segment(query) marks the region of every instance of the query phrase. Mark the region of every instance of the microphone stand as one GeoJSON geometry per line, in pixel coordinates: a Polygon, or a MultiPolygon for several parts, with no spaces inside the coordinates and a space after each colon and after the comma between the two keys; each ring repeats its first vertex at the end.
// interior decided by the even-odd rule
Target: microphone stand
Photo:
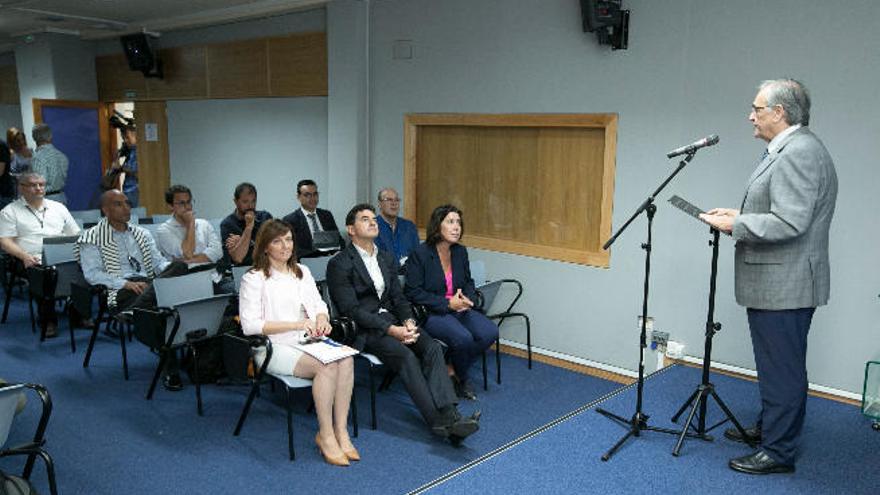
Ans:
{"type": "Polygon", "coordinates": [[[641,323],[639,349],[639,364],[637,388],[636,410],[630,420],[601,408],[595,409],[598,413],[627,428],[627,433],[602,456],[602,461],[608,461],[625,442],[633,437],[640,437],[642,431],[653,431],[675,435],[696,436],[686,430],[680,431],[656,427],[648,425],[649,416],[643,412],[644,366],[644,354],[647,346],[646,329],[648,313],[650,267],[652,244],[652,228],[653,218],[656,211],[655,198],[666,186],[693,158],[696,150],[692,150],[684,159],[680,161],[678,166],[638,208],[631,216],[603,246],[606,251],[635,219],[645,211],[647,218],[647,241],[640,246],[645,252],[645,264],[641,323]]]}
{"type": "Polygon", "coordinates": [[[742,437],[749,445],[755,447],[754,442],[750,440],[743,427],[717,393],[714,386],[709,380],[709,376],[713,335],[722,329],[721,323],[714,321],[714,315],[717,271],[719,244],[719,230],[711,226],[710,233],[714,236],[709,243],[712,247],[710,283],[707,320],[705,326],[705,340],[701,382],[696,389],[671,419],[676,423],[687,408],[692,407],[672,453],[675,456],[679,456],[686,432],[693,428],[692,422],[697,414],[697,425],[693,437],[712,442],[712,437],[706,433],[730,420],[742,437]],[[727,418],[712,426],[707,428],[706,423],[707,404],[709,396],[713,397],[727,418]]]}

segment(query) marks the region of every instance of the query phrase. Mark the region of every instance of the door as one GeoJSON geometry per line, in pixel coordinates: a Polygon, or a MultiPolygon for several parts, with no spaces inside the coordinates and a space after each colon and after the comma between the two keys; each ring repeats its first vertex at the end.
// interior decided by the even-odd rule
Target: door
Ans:
{"type": "Polygon", "coordinates": [[[34,122],[48,124],[52,130],[54,146],[67,156],[69,164],[65,193],[68,201],[67,208],[72,211],[97,208],[99,204],[100,182],[103,172],[109,166],[111,146],[109,132],[108,105],[100,102],[60,100],[33,99],[34,122]]]}

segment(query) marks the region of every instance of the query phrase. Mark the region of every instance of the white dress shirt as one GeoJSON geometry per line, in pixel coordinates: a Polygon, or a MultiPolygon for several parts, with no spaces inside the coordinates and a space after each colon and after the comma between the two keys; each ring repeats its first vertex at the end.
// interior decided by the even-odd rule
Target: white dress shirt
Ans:
{"type": "MultiPolygon", "coordinates": [[[[169,259],[179,259],[183,257],[182,244],[186,236],[187,228],[173,216],[157,228],[156,233],[158,247],[165,257],[169,259]]],[[[222,256],[222,247],[218,233],[214,229],[209,221],[202,219],[195,219],[195,244],[193,254],[205,254],[211,262],[217,262],[222,256]]],[[[194,263],[189,266],[195,266],[201,263],[194,263]]]]}
{"type": "Polygon", "coordinates": [[[314,234],[315,230],[309,215],[312,215],[320,231],[324,231],[325,230],[322,224],[318,215],[317,214],[317,210],[310,212],[303,207],[300,207],[304,215],[309,228],[311,234],[314,234]]]}
{"type": "MultiPolygon", "coordinates": [[[[372,255],[357,245],[353,244],[357,251],[360,255],[374,284],[378,297],[381,300],[383,294],[385,289],[385,281],[378,263],[378,248],[373,244],[372,255]]],[[[380,309],[380,313],[384,311],[384,309],[380,309]]]]}
{"type": "Polygon", "coordinates": [[[37,209],[32,208],[23,198],[18,198],[0,211],[0,237],[7,238],[13,238],[20,248],[29,254],[36,256],[42,256],[43,238],[65,235],[73,235],[80,232],[80,228],[67,209],[63,204],[49,199],[44,199],[41,208],[37,209]]]}

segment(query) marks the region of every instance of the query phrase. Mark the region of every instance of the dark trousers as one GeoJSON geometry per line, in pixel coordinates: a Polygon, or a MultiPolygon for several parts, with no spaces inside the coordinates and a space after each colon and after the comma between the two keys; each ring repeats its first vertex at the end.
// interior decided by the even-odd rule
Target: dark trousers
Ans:
{"type": "Polygon", "coordinates": [[[434,426],[441,420],[441,410],[456,403],[455,393],[447,372],[441,346],[428,335],[421,335],[415,343],[407,345],[388,335],[371,334],[367,337],[364,351],[376,355],[386,365],[398,374],[417,408],[427,423],[434,426]]]}
{"type": "Polygon", "coordinates": [[[797,452],[798,439],[804,422],[808,385],[806,367],[807,338],[815,308],[807,308],[788,310],[760,310],[748,308],[747,312],[756,363],[762,407],[758,422],[762,432],[762,450],[778,462],[794,465],[797,452]]]}
{"type": "MultiPolygon", "coordinates": [[[[155,290],[151,281],[147,288],[139,295],[127,289],[122,289],[117,292],[116,301],[116,311],[122,311],[136,308],[156,310],[157,304],[155,290]]],[[[174,261],[167,266],[156,278],[165,278],[184,275],[188,272],[187,264],[179,261],[174,261]]],[[[179,361],[175,352],[170,352],[166,361],[165,370],[166,374],[174,374],[179,373],[179,361]]]]}
{"type": "Polygon", "coordinates": [[[424,329],[430,336],[447,344],[449,349],[448,354],[457,376],[463,382],[467,381],[469,369],[478,357],[497,340],[499,331],[497,326],[483,314],[474,309],[442,315],[430,315],[424,325],[424,329]]]}

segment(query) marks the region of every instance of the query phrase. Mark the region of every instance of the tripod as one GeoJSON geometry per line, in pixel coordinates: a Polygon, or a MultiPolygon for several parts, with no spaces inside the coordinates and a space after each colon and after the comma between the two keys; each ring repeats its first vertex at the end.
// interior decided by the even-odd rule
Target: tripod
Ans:
{"type": "Polygon", "coordinates": [[[693,158],[695,152],[691,152],[665,180],[652,195],[648,197],[628,220],[604,245],[603,249],[607,250],[615,241],[620,234],[644,211],[647,216],[647,242],[640,245],[645,252],[645,264],[639,351],[639,368],[637,386],[636,410],[630,420],[601,408],[597,408],[597,412],[627,428],[627,433],[602,456],[602,461],[608,461],[625,442],[633,437],[639,437],[642,431],[653,431],[675,435],[694,436],[685,429],[681,432],[674,430],[649,426],[648,422],[649,416],[642,412],[644,381],[644,353],[647,346],[646,329],[648,317],[648,310],[650,267],[652,243],[652,225],[656,207],[653,200],[660,192],[693,158]]]}
{"type": "Polygon", "coordinates": [[[714,313],[719,243],[719,230],[710,228],[713,238],[709,243],[712,247],[711,273],[707,315],[703,364],[702,369],[702,381],[688,399],[671,419],[676,423],[686,409],[691,408],[677,442],[672,452],[673,456],[679,456],[685,436],[690,436],[707,441],[713,441],[708,432],[730,420],[742,436],[751,445],[749,438],[744,429],[717,393],[714,386],[709,380],[709,374],[713,336],[722,329],[721,323],[714,321],[714,313]],[[708,400],[710,396],[715,400],[727,418],[712,426],[707,428],[706,419],[708,400]],[[694,433],[686,435],[690,429],[694,428],[692,422],[697,416],[697,426],[694,433]]]}

